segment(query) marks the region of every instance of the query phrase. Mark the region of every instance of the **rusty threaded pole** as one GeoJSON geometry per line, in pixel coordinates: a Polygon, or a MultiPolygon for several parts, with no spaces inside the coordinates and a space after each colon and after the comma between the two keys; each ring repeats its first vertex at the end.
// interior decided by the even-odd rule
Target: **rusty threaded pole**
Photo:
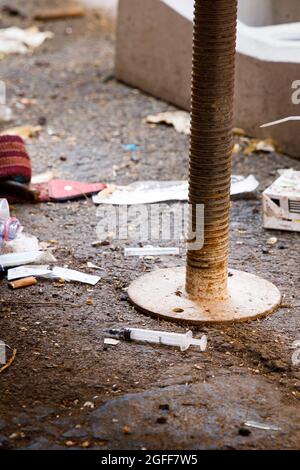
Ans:
{"type": "Polygon", "coordinates": [[[192,95],[192,111],[190,159],[189,200],[191,205],[201,204],[205,205],[204,238],[204,247],[197,251],[188,250],[186,282],[186,290],[191,296],[196,298],[221,300],[227,297],[229,220],[230,202],[231,170],[233,114],[235,59],[237,10],[237,0],[195,0],[193,54],[192,95]]]}

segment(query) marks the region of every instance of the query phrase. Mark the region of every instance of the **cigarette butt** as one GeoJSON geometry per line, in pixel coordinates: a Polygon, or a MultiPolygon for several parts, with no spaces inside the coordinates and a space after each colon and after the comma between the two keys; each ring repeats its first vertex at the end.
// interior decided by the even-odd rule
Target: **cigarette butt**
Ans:
{"type": "Polygon", "coordinates": [[[60,8],[56,8],[44,10],[37,11],[34,15],[34,19],[36,20],[45,21],[49,21],[60,20],[68,18],[79,18],[85,16],[85,11],[82,7],[78,6],[72,6],[70,7],[60,8]]]}
{"type": "Polygon", "coordinates": [[[9,285],[12,289],[15,289],[22,288],[34,285],[38,284],[37,283],[37,279],[34,277],[29,277],[27,278],[21,279],[16,281],[10,282],[9,285]]]}

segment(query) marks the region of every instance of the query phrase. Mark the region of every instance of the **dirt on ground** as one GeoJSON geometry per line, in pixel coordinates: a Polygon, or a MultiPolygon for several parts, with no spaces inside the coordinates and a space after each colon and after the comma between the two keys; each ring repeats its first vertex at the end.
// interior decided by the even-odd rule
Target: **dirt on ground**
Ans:
{"type": "MultiPolygon", "coordinates": [[[[104,329],[127,326],[183,332],[185,327],[147,317],[136,311],[128,302],[126,288],[137,276],[160,267],[184,266],[185,256],[144,259],[123,257],[124,242],[114,240],[110,246],[96,247],[92,245],[96,238],[97,210],[91,200],[14,206],[13,212],[22,222],[26,230],[52,246],[58,265],[101,275],[101,280],[96,286],[40,280],[36,286],[12,292],[4,279],[0,285],[0,339],[18,351],[14,363],[0,375],[0,449],[63,449],[72,448],[110,449],[297,449],[300,444],[300,368],[292,364],[293,342],[299,338],[300,317],[299,282],[299,233],[263,230],[261,192],[275,179],[279,168],[300,169],[300,161],[277,153],[254,153],[247,156],[241,152],[233,157],[233,174],[254,174],[261,184],[257,196],[231,201],[230,266],[259,275],[275,283],[284,295],[283,305],[274,315],[249,323],[192,328],[194,335],[208,334],[208,348],[204,354],[192,349],[182,353],[175,348],[122,342],[114,347],[103,347],[104,329]],[[276,426],[277,430],[245,429],[245,422],[249,420],[276,426]],[[269,237],[278,237],[278,242],[272,246],[266,244],[269,237]],[[87,267],[88,261],[100,267],[98,271],[87,267]]],[[[147,115],[175,108],[114,80],[114,33],[112,25],[98,10],[89,9],[84,18],[44,23],[31,20],[38,2],[15,0],[11,4],[20,9],[24,17],[1,10],[0,27],[37,25],[42,29],[52,31],[55,36],[30,55],[5,57],[0,61],[0,77],[7,85],[7,104],[13,108],[14,120],[9,127],[26,124],[43,125],[40,136],[27,142],[35,174],[52,170],[56,176],[83,181],[99,181],[126,184],[139,180],[187,179],[188,163],[188,137],[166,126],[149,127],[143,120],[147,115]],[[123,147],[127,144],[136,144],[140,149],[131,153],[123,147]],[[20,105],[23,97],[35,101],[32,105],[20,105]]],[[[55,1],[39,0],[38,7],[55,5],[55,1]]],[[[9,2],[0,0],[0,9],[9,2]]]]}

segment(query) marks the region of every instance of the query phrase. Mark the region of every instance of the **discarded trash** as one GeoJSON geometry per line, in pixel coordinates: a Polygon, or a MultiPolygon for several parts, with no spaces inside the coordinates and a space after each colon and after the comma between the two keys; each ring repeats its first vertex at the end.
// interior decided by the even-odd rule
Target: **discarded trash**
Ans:
{"type": "Polygon", "coordinates": [[[207,345],[207,336],[203,335],[201,339],[194,339],[191,331],[189,331],[185,334],[171,333],[167,332],[132,328],[125,328],[121,329],[111,329],[104,331],[109,337],[123,340],[128,341],[139,341],[143,342],[167,345],[172,346],[179,346],[182,352],[188,350],[190,346],[198,346],[203,353],[206,349],[207,345]]]}
{"type": "MultiPolygon", "coordinates": [[[[33,267],[24,265],[26,266],[8,270],[8,280],[17,279],[30,276],[40,277],[44,277],[50,279],[62,279],[66,281],[74,281],[91,285],[96,285],[101,278],[98,276],[89,275],[75,270],[67,269],[69,268],[53,267],[53,270],[47,266],[41,266],[33,267]]],[[[1,259],[0,260],[0,264],[2,264],[1,259]]]]}
{"type": "Polygon", "coordinates": [[[8,253],[19,253],[26,252],[39,251],[40,249],[39,243],[38,239],[34,236],[23,232],[19,232],[14,240],[8,241],[3,242],[3,254],[8,253]]]}
{"type": "Polygon", "coordinates": [[[87,265],[88,268],[90,268],[98,270],[102,270],[104,269],[90,262],[88,262],[87,265]]]}
{"type": "Polygon", "coordinates": [[[17,27],[11,27],[6,29],[0,29],[0,54],[6,54],[4,55],[15,54],[25,54],[38,47],[42,45],[45,40],[48,39],[53,38],[53,33],[48,31],[44,32],[40,32],[37,27],[33,27],[28,29],[21,29],[17,27]]]}
{"type": "Polygon", "coordinates": [[[250,141],[249,145],[245,148],[243,153],[246,155],[251,155],[252,153],[259,152],[271,153],[275,152],[278,146],[274,140],[272,139],[260,140],[254,139],[250,141]]]}
{"type": "Polygon", "coordinates": [[[278,241],[279,240],[275,237],[271,237],[267,240],[267,244],[271,246],[275,245],[278,241]]]}
{"type": "Polygon", "coordinates": [[[104,344],[106,345],[110,345],[114,346],[120,343],[120,341],[112,338],[105,338],[104,340],[104,344]]]}
{"type": "MultiPolygon", "coordinates": [[[[188,201],[188,181],[143,181],[141,182],[136,182],[126,187],[109,186],[103,191],[105,192],[93,196],[93,203],[98,204],[125,205],[154,203],[168,201],[188,201]]],[[[232,176],[232,181],[231,194],[236,195],[244,193],[250,193],[256,190],[259,184],[253,175],[248,176],[250,177],[245,178],[241,176],[232,176]]]]}
{"type": "Polygon", "coordinates": [[[9,122],[11,121],[13,116],[12,109],[9,107],[2,104],[0,104],[0,122],[9,122]]]}
{"type": "Polygon", "coordinates": [[[7,129],[0,134],[2,136],[6,135],[13,136],[18,136],[26,140],[27,139],[38,137],[43,127],[39,126],[32,126],[28,125],[26,126],[15,127],[13,128],[7,129]]]}
{"type": "Polygon", "coordinates": [[[16,357],[17,351],[17,349],[13,349],[11,358],[9,360],[5,365],[0,368],[0,373],[4,372],[7,369],[12,365],[16,357]]]}
{"type": "Polygon", "coordinates": [[[24,265],[26,266],[20,266],[16,268],[10,269],[9,269],[7,273],[7,277],[8,281],[29,277],[47,277],[47,275],[49,275],[50,270],[48,265],[32,266],[33,265],[28,266],[24,265]]]}
{"type": "Polygon", "coordinates": [[[65,180],[54,179],[41,183],[31,184],[31,188],[35,190],[38,195],[38,199],[40,202],[53,201],[64,201],[82,198],[90,195],[95,194],[105,189],[107,185],[100,183],[87,183],[65,180]]]}
{"type": "Polygon", "coordinates": [[[264,128],[280,124],[292,121],[300,121],[300,116],[290,116],[276,121],[270,122],[260,126],[262,128],[264,128]]]}
{"type": "MultiPolygon", "coordinates": [[[[146,119],[146,123],[155,125],[160,124],[164,124],[168,125],[173,126],[178,133],[182,133],[186,135],[190,135],[191,118],[189,113],[184,111],[171,111],[159,113],[155,115],[149,115],[146,119]]],[[[246,136],[246,132],[240,128],[234,128],[233,133],[234,135],[242,137],[246,136]]]]}
{"type": "Polygon", "coordinates": [[[233,129],[233,133],[235,136],[244,137],[246,136],[246,132],[245,130],[241,128],[236,127],[234,128],[233,129]]]}
{"type": "Polygon", "coordinates": [[[67,281],[75,281],[88,284],[93,285],[93,286],[97,284],[101,278],[98,276],[89,275],[81,272],[69,269],[57,267],[54,267],[52,271],[52,277],[59,278],[63,279],[67,281]]]}
{"type": "Polygon", "coordinates": [[[75,6],[53,8],[40,10],[35,12],[34,17],[35,20],[44,21],[50,21],[66,19],[71,18],[80,18],[85,16],[85,11],[82,7],[74,5],[75,6]]]}
{"type": "Polygon", "coordinates": [[[42,174],[33,175],[31,181],[32,184],[39,184],[46,183],[53,179],[54,177],[54,175],[52,171],[48,171],[50,172],[40,173],[42,174]]]}
{"type": "Polygon", "coordinates": [[[244,423],[245,426],[258,429],[265,430],[281,431],[281,428],[275,425],[260,423],[253,421],[248,421],[244,423]]]}
{"type": "Polygon", "coordinates": [[[124,144],[123,146],[124,150],[130,151],[131,152],[139,150],[141,148],[136,144],[124,144]]]}
{"type": "Polygon", "coordinates": [[[37,251],[32,252],[14,253],[0,255],[0,266],[7,268],[24,265],[33,263],[31,264],[51,263],[56,261],[55,257],[49,252],[37,251]]]}
{"type": "Polygon", "coordinates": [[[300,171],[295,171],[291,169],[283,171],[280,177],[268,188],[263,192],[263,206],[264,228],[271,229],[296,231],[300,232],[300,171]]]}
{"type": "Polygon", "coordinates": [[[252,193],[258,188],[259,184],[259,183],[253,175],[246,177],[232,175],[231,194],[231,196],[236,196],[242,194],[248,194],[252,193]]]}
{"type": "Polygon", "coordinates": [[[14,290],[16,289],[23,288],[35,285],[37,284],[37,281],[35,277],[27,277],[29,278],[24,278],[20,280],[14,281],[9,283],[9,286],[14,290]]]}
{"type": "Polygon", "coordinates": [[[21,225],[19,221],[14,217],[10,217],[10,212],[8,203],[6,199],[0,199],[0,254],[3,249],[4,243],[14,240],[21,229],[21,225]]]}
{"type": "Polygon", "coordinates": [[[124,250],[124,254],[126,257],[139,256],[143,257],[144,256],[153,256],[174,255],[179,255],[181,250],[177,247],[164,247],[144,246],[146,247],[136,248],[125,248],[124,250]]]}
{"type": "Polygon", "coordinates": [[[165,124],[173,126],[178,133],[182,133],[186,135],[190,135],[190,114],[186,112],[182,111],[175,111],[171,112],[163,112],[156,115],[150,115],[146,118],[146,122],[150,124],[165,124]]]}

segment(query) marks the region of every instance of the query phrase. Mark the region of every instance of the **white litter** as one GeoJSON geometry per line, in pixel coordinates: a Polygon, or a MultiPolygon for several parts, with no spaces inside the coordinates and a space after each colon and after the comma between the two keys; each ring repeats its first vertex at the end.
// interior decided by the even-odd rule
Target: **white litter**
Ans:
{"type": "Polygon", "coordinates": [[[123,329],[111,329],[104,331],[108,336],[115,339],[119,339],[127,341],[137,341],[157,344],[161,344],[171,346],[176,346],[180,347],[181,351],[185,351],[189,349],[190,346],[198,346],[203,353],[206,350],[207,344],[207,336],[203,335],[201,339],[193,338],[193,335],[191,331],[189,331],[185,334],[172,333],[163,331],[158,331],[141,329],[133,328],[125,328],[123,329]]]}
{"type": "Polygon", "coordinates": [[[42,45],[45,40],[49,38],[53,38],[53,33],[48,31],[44,32],[40,32],[37,27],[33,27],[25,30],[17,27],[12,27],[5,29],[0,29],[0,54],[6,54],[4,55],[15,54],[25,54],[38,47],[42,45]]]}
{"type": "MultiPolygon", "coordinates": [[[[93,203],[98,204],[123,205],[146,204],[170,201],[188,201],[188,181],[143,181],[141,182],[136,182],[130,185],[124,187],[116,186],[114,191],[110,194],[104,195],[100,193],[93,196],[93,203]]],[[[254,176],[252,175],[245,177],[241,176],[232,176],[231,195],[235,195],[247,193],[251,193],[256,190],[259,184],[254,176]]]]}
{"type": "Polygon", "coordinates": [[[0,265],[6,268],[30,264],[36,264],[51,263],[56,261],[55,257],[49,252],[39,251],[32,251],[34,252],[13,253],[5,254],[0,256],[0,265]]]}
{"type": "Polygon", "coordinates": [[[21,266],[14,268],[8,270],[7,277],[8,281],[17,280],[15,279],[20,279],[33,276],[34,277],[41,277],[46,276],[52,271],[49,271],[49,266],[47,265],[35,266],[32,265],[28,266],[21,266]]]}
{"type": "Polygon", "coordinates": [[[245,426],[262,430],[266,430],[281,431],[281,428],[275,425],[260,423],[253,421],[247,421],[246,423],[245,421],[245,426]]]}
{"type": "Polygon", "coordinates": [[[0,122],[9,122],[12,120],[13,116],[12,109],[9,107],[3,104],[0,104],[0,122]]]}
{"type": "Polygon", "coordinates": [[[125,248],[124,250],[124,254],[126,257],[141,256],[139,257],[149,256],[153,256],[174,255],[179,255],[181,250],[177,247],[164,247],[144,246],[146,247],[137,248],[133,247],[125,248]]]}
{"type": "Polygon", "coordinates": [[[115,346],[116,345],[120,343],[120,341],[112,338],[105,338],[104,340],[104,344],[107,345],[115,346]]]}
{"type": "Polygon", "coordinates": [[[292,121],[300,121],[300,116],[290,116],[276,121],[270,122],[260,126],[262,128],[264,128],[272,126],[281,124],[292,121]]]}
{"type": "Polygon", "coordinates": [[[101,278],[99,276],[89,275],[78,271],[65,268],[55,267],[54,267],[52,271],[52,277],[63,279],[67,281],[75,281],[92,285],[94,286],[95,285],[99,282],[101,278]]]}
{"type": "Polygon", "coordinates": [[[182,133],[186,135],[190,135],[190,114],[184,111],[176,111],[172,112],[165,112],[159,113],[155,115],[150,115],[146,118],[146,122],[150,124],[163,124],[172,125],[178,133],[182,133]]]}
{"type": "Polygon", "coordinates": [[[97,270],[102,270],[104,269],[100,267],[94,264],[95,263],[88,262],[87,265],[88,268],[91,268],[97,270]]]}
{"type": "Polygon", "coordinates": [[[90,275],[77,271],[65,268],[55,267],[52,269],[47,266],[24,266],[8,270],[8,280],[19,279],[32,276],[37,277],[44,277],[48,279],[63,279],[66,281],[72,281],[79,282],[92,285],[96,285],[100,279],[100,277],[90,275]]]}
{"type": "Polygon", "coordinates": [[[28,234],[24,232],[19,232],[14,240],[4,241],[3,246],[3,254],[8,253],[14,253],[35,252],[40,251],[39,241],[34,235],[28,234]]]}

